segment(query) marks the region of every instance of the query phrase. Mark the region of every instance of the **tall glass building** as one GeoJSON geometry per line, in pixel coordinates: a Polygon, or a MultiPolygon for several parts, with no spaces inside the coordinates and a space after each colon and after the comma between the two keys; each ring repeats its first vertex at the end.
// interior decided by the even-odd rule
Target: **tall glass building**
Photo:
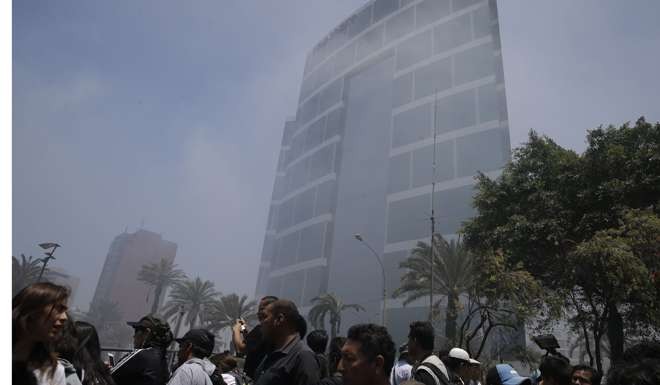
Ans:
{"type": "MultiPolygon", "coordinates": [[[[479,171],[495,177],[511,156],[496,1],[492,0],[372,0],[344,21],[317,44],[307,57],[296,116],[285,124],[256,292],[258,296],[268,294],[291,299],[304,308],[319,294],[329,292],[336,294],[346,303],[358,303],[366,308],[366,312],[343,314],[343,330],[355,322],[381,322],[382,271],[375,257],[366,246],[353,238],[357,232],[383,258],[388,294],[399,286],[402,273],[399,266],[419,240],[429,241],[431,232],[430,215],[434,204],[437,232],[449,237],[456,234],[462,222],[474,214],[471,204],[475,181],[474,176],[479,171]],[[432,196],[434,130],[437,136],[434,203],[432,196]]],[[[401,300],[388,299],[387,326],[398,341],[404,340],[410,320],[428,318],[428,298],[404,307],[401,300]]]]}

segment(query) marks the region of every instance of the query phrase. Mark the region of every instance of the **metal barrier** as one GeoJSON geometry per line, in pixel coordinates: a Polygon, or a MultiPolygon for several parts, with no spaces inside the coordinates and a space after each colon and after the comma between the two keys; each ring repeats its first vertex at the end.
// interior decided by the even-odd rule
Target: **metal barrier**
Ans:
{"type": "MultiPolygon", "coordinates": [[[[131,353],[136,349],[119,348],[115,347],[101,347],[102,353],[106,353],[102,356],[102,360],[107,362],[109,359],[107,354],[114,354],[115,362],[119,362],[124,355],[131,353]]],[[[172,371],[177,360],[176,361],[178,350],[166,350],[166,358],[170,371],[172,371]]]]}

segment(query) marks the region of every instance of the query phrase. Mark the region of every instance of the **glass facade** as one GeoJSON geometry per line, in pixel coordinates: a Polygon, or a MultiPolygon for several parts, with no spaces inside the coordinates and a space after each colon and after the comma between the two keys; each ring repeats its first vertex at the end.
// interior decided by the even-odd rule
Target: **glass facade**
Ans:
{"type": "MultiPolygon", "coordinates": [[[[369,250],[353,237],[358,232],[383,259],[388,294],[397,288],[402,274],[399,265],[418,242],[430,239],[430,212],[433,204],[436,215],[436,231],[446,236],[455,235],[463,222],[475,213],[471,205],[476,172],[496,175],[511,157],[496,4],[494,0],[373,0],[355,12],[316,45],[307,57],[296,115],[285,126],[256,291],[257,296],[269,294],[294,299],[304,310],[315,296],[325,292],[335,293],[347,303],[360,303],[367,312],[345,314],[344,328],[355,322],[379,322],[381,314],[382,279],[379,265],[369,250]],[[436,180],[435,193],[431,193],[431,183],[436,180]]],[[[424,319],[428,313],[427,303],[415,303],[403,308],[400,300],[390,300],[387,308],[389,329],[407,332],[407,324],[414,319],[424,319]]]]}

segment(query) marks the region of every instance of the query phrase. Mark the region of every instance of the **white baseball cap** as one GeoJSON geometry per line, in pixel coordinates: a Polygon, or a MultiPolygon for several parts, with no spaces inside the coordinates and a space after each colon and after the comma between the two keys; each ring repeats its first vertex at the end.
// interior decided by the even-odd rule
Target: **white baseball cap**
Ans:
{"type": "Polygon", "coordinates": [[[470,360],[469,354],[464,350],[460,348],[452,348],[450,351],[448,357],[453,358],[464,361],[469,362],[470,360]]]}

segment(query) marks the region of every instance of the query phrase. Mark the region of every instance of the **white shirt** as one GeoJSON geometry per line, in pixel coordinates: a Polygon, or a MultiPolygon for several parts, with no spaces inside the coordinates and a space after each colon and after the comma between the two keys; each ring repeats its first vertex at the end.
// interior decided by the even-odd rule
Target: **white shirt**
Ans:
{"type": "Polygon", "coordinates": [[[209,377],[215,369],[215,365],[211,363],[208,359],[191,358],[179,367],[174,373],[168,383],[168,385],[213,385],[209,377]]]}
{"type": "Polygon", "coordinates": [[[54,373],[52,377],[50,376],[51,372],[46,368],[45,370],[39,369],[32,370],[37,380],[38,385],[66,385],[66,379],[64,366],[58,362],[54,373]]]}
{"type": "Polygon", "coordinates": [[[412,379],[412,371],[413,367],[405,361],[399,359],[395,364],[392,369],[390,377],[390,385],[399,385],[405,381],[412,379]]]}
{"type": "Polygon", "coordinates": [[[236,385],[236,381],[235,377],[229,374],[224,373],[223,372],[222,377],[224,381],[227,385],[236,385]]]}

